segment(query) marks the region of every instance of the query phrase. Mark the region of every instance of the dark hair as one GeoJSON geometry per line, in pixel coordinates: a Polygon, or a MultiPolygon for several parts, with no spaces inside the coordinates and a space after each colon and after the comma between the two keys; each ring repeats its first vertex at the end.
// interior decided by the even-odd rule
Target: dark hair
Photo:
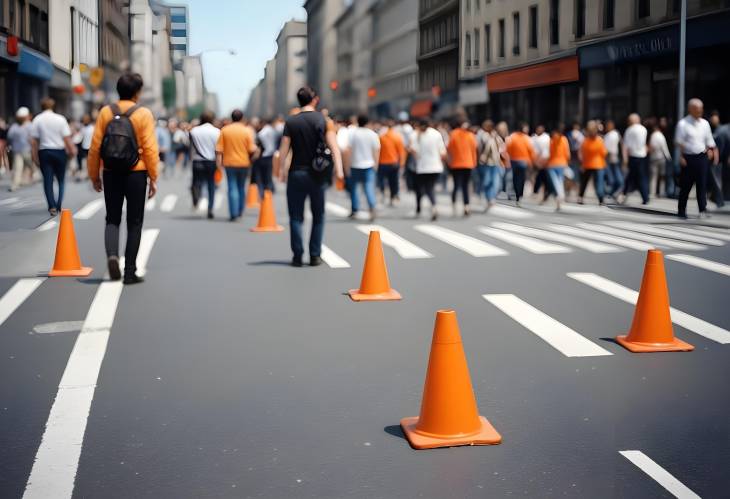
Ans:
{"type": "Polygon", "coordinates": [[[127,72],[122,74],[118,80],[116,88],[121,100],[129,100],[135,97],[143,87],[143,80],[141,74],[127,72]]]}
{"type": "Polygon", "coordinates": [[[49,97],[48,98],[44,98],[41,102],[41,108],[44,110],[52,110],[55,106],[55,100],[49,97]]]}
{"type": "Polygon", "coordinates": [[[317,97],[317,93],[312,87],[308,86],[304,86],[298,90],[297,95],[297,99],[300,106],[304,106],[308,105],[317,97]]]}
{"type": "Polygon", "coordinates": [[[242,111],[238,109],[235,109],[231,114],[231,120],[234,122],[241,122],[244,116],[242,111]]]}
{"type": "Polygon", "coordinates": [[[200,124],[212,123],[214,121],[215,117],[214,113],[206,110],[202,112],[199,118],[200,124]]]}
{"type": "Polygon", "coordinates": [[[418,126],[422,128],[427,128],[430,126],[430,122],[426,119],[424,118],[422,118],[417,121],[418,126]]]}
{"type": "Polygon", "coordinates": [[[357,122],[359,127],[363,127],[368,124],[369,120],[369,119],[368,115],[364,114],[359,114],[357,117],[357,122]]]}

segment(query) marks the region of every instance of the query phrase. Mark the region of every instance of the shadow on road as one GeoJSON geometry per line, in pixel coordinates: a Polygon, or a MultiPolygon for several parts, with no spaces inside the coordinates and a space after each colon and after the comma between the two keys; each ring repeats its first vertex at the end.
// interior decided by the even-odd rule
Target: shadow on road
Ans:
{"type": "Polygon", "coordinates": [[[405,440],[405,436],[400,425],[392,425],[384,427],[384,431],[390,435],[400,438],[405,440]]]}
{"type": "Polygon", "coordinates": [[[247,266],[248,265],[253,266],[291,266],[291,262],[288,260],[264,260],[262,261],[248,262],[247,266]]]}

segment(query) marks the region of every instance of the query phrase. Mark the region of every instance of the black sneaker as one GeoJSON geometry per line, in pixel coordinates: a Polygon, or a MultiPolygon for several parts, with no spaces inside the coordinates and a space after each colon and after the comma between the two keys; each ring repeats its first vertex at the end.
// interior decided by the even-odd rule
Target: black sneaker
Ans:
{"type": "Polygon", "coordinates": [[[207,219],[214,219],[214,214],[210,212],[207,215],[207,219]]]}
{"type": "Polygon", "coordinates": [[[303,266],[302,257],[300,256],[294,256],[292,259],[291,265],[294,267],[301,267],[303,266]]]}
{"type": "Polygon", "coordinates": [[[130,285],[142,283],[144,282],[144,278],[136,275],[137,274],[134,274],[130,276],[125,276],[123,282],[124,285],[130,285]]]}
{"type": "Polygon", "coordinates": [[[313,256],[311,257],[310,258],[310,266],[314,266],[313,267],[322,265],[323,261],[321,257],[319,256],[313,256]]]}
{"type": "Polygon", "coordinates": [[[115,256],[109,256],[108,259],[108,269],[110,280],[117,281],[121,279],[121,272],[119,262],[119,257],[115,256]]]}

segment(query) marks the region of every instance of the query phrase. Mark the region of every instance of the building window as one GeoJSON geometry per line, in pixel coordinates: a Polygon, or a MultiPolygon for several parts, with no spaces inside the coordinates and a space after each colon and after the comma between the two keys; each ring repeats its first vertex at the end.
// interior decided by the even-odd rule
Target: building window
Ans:
{"type": "Polygon", "coordinates": [[[520,55],[520,16],[518,11],[513,14],[513,47],[512,51],[513,55],[520,55]]]}
{"type": "Polygon", "coordinates": [[[472,58],[471,45],[471,35],[468,33],[466,33],[465,38],[465,53],[466,67],[471,67],[472,61],[471,56],[472,58]]]}
{"type": "Polygon", "coordinates": [[[550,45],[559,45],[559,0],[550,0],[550,45]]]}
{"type": "Polygon", "coordinates": [[[615,10],[615,0],[604,0],[603,19],[603,30],[609,30],[614,28],[615,10]]]}
{"type": "Polygon", "coordinates": [[[576,18],[575,25],[575,37],[580,38],[585,35],[586,13],[586,0],[575,0],[575,14],[576,18]]]}
{"type": "Polygon", "coordinates": [[[492,59],[491,57],[492,53],[491,46],[491,24],[486,24],[484,28],[484,45],[485,43],[484,52],[484,56],[485,64],[490,63],[492,59]]]}
{"type": "Polygon", "coordinates": [[[184,29],[172,29],[171,32],[171,36],[174,37],[187,37],[187,31],[184,29]]]}
{"type": "Polygon", "coordinates": [[[646,18],[650,16],[650,0],[637,0],[637,18],[642,19],[646,18]]]}
{"type": "Polygon", "coordinates": [[[529,12],[529,48],[538,48],[538,8],[536,5],[530,7],[529,12]]]}
{"type": "Polygon", "coordinates": [[[478,28],[475,28],[474,33],[474,57],[473,64],[475,67],[479,67],[479,55],[481,43],[480,42],[480,32],[478,28]]]}
{"type": "Polygon", "coordinates": [[[505,20],[500,18],[499,23],[499,57],[504,59],[505,55],[505,20]]]}

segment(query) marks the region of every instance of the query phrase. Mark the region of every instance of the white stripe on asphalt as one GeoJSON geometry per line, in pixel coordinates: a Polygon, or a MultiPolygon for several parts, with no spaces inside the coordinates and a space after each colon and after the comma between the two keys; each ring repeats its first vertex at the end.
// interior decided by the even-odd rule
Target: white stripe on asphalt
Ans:
{"type": "Polygon", "coordinates": [[[106,350],[109,336],[123,286],[121,282],[104,282],[100,285],[89,310],[81,332],[78,336],[58,387],[58,391],[50,412],[42,438],[23,497],[29,499],[53,497],[63,499],[72,497],[78,465],[88,418],[101,366],[106,350]]]}
{"type": "Polygon", "coordinates": [[[355,228],[368,236],[372,230],[380,231],[381,243],[392,248],[403,258],[408,259],[415,259],[432,258],[433,255],[407,240],[399,236],[385,227],[374,225],[359,225],[355,228]]]}
{"type": "Polygon", "coordinates": [[[349,263],[338,255],[328,247],[323,244],[321,250],[321,258],[329,267],[334,269],[339,268],[349,268],[351,267],[349,263]]]}
{"type": "Polygon", "coordinates": [[[0,325],[2,325],[13,312],[44,282],[45,278],[28,278],[24,279],[19,279],[0,299],[0,325]]]}
{"type": "Polygon", "coordinates": [[[613,354],[573,330],[525,302],[513,294],[487,294],[482,297],[491,303],[514,320],[529,330],[566,356],[573,357],[606,356],[613,354]]]}
{"type": "Polygon", "coordinates": [[[488,214],[495,215],[507,218],[518,219],[525,219],[534,217],[534,214],[524,209],[508,206],[500,204],[496,204],[489,209],[488,214]]]}
{"type": "Polygon", "coordinates": [[[660,237],[641,234],[603,225],[588,223],[579,223],[575,226],[588,230],[629,238],[646,242],[659,246],[687,250],[705,250],[705,246],[660,237]]]}
{"type": "Polygon", "coordinates": [[[634,250],[645,251],[656,248],[656,246],[644,242],[613,235],[610,235],[597,233],[583,229],[579,229],[574,227],[556,224],[549,224],[546,226],[550,229],[568,234],[591,239],[629,248],[634,250]]]}
{"type": "MultiPolygon", "coordinates": [[[[715,325],[681,311],[674,308],[670,308],[671,320],[676,324],[690,331],[722,344],[730,344],[730,332],[715,325]]],[[[629,288],[592,273],[567,273],[569,277],[589,286],[628,303],[635,305],[637,301],[639,293],[629,288]]]]}
{"type": "Polygon", "coordinates": [[[214,209],[215,211],[219,211],[222,207],[223,203],[223,197],[219,192],[219,194],[215,196],[214,205],[214,209]]]}
{"type": "Polygon", "coordinates": [[[145,209],[147,211],[151,211],[155,209],[156,205],[156,197],[151,199],[150,199],[146,202],[145,209]]]}
{"type": "Polygon", "coordinates": [[[56,220],[52,218],[48,220],[42,224],[37,228],[37,230],[42,232],[51,230],[57,226],[57,224],[56,220]]]}
{"type": "Polygon", "coordinates": [[[730,276],[730,265],[728,265],[687,254],[671,254],[666,256],[667,259],[673,260],[706,270],[729,276],[730,276]]]}
{"type": "Polygon", "coordinates": [[[174,208],[177,202],[178,196],[174,194],[167,194],[163,199],[160,207],[161,211],[166,212],[171,212],[174,208]]]}
{"type": "Polygon", "coordinates": [[[654,461],[642,452],[637,450],[627,450],[618,452],[631,462],[669,492],[677,498],[682,499],[699,499],[700,497],[654,461]]]}
{"type": "Polygon", "coordinates": [[[199,199],[198,205],[197,207],[197,211],[202,212],[206,212],[208,208],[208,203],[209,205],[208,198],[203,198],[199,199]]]}
{"type": "Polygon", "coordinates": [[[73,218],[80,220],[87,220],[93,217],[104,205],[104,199],[100,198],[91,201],[75,213],[73,218]]]}
{"type": "Polygon", "coordinates": [[[730,241],[730,233],[711,232],[707,231],[699,230],[675,224],[670,227],[674,230],[684,233],[700,236],[708,237],[725,241],[730,241]]]}
{"type": "Polygon", "coordinates": [[[7,205],[12,204],[20,200],[20,198],[18,197],[11,197],[1,200],[0,201],[0,206],[4,206],[7,205]]]}
{"type": "Polygon", "coordinates": [[[629,222],[614,221],[601,222],[606,225],[642,233],[652,234],[658,236],[701,244],[716,246],[724,246],[723,242],[717,239],[713,239],[706,237],[679,233],[670,229],[657,227],[649,224],[641,224],[629,222]]]}
{"type": "Polygon", "coordinates": [[[699,225],[695,224],[693,227],[701,230],[711,232],[713,236],[717,233],[724,234],[730,234],[730,228],[713,226],[703,225],[699,225]]]}
{"type": "Polygon", "coordinates": [[[414,226],[414,229],[420,232],[431,236],[439,240],[465,252],[475,257],[480,257],[503,256],[509,254],[505,250],[470,236],[435,225],[422,224],[414,226]]]}
{"type": "Polygon", "coordinates": [[[534,254],[545,254],[568,253],[572,252],[571,248],[550,243],[526,236],[512,233],[499,229],[484,227],[478,227],[477,230],[487,235],[506,242],[526,250],[534,254]]]}
{"type": "Polygon", "coordinates": [[[533,236],[539,238],[560,242],[581,248],[593,253],[610,253],[623,251],[623,249],[615,246],[587,240],[568,235],[553,233],[545,230],[524,226],[500,222],[495,222],[491,225],[497,228],[506,230],[524,235],[533,236]]]}
{"type": "Polygon", "coordinates": [[[325,202],[325,209],[328,214],[338,217],[346,217],[350,215],[350,210],[338,204],[331,202],[325,202]]]}
{"type": "Polygon", "coordinates": [[[153,247],[161,230],[155,228],[153,229],[147,229],[143,230],[141,238],[140,245],[137,257],[137,273],[140,277],[146,275],[148,261],[153,247]]]}

